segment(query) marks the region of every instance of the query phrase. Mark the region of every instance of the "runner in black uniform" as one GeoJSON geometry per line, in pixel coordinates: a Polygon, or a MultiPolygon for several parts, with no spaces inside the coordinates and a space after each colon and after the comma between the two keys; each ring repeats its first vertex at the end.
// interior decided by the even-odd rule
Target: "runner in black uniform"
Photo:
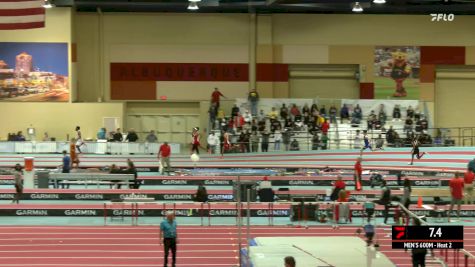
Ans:
{"type": "Polygon", "coordinates": [[[419,146],[420,146],[419,137],[418,135],[417,137],[412,140],[412,147],[411,161],[409,164],[409,165],[413,165],[414,157],[417,157],[417,159],[420,159],[427,153],[425,152],[420,153],[419,146]]]}

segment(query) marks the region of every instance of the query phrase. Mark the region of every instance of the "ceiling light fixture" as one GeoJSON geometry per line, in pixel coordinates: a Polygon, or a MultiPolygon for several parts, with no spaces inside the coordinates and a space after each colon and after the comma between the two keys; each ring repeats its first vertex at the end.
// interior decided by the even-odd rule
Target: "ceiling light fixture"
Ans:
{"type": "Polygon", "coordinates": [[[386,0],[373,0],[373,3],[378,4],[385,4],[386,2],[386,0]]]}
{"type": "Polygon", "coordinates": [[[359,2],[355,2],[352,9],[353,12],[359,13],[363,12],[363,9],[359,2]]]}
{"type": "Polygon", "coordinates": [[[198,10],[199,8],[196,2],[189,2],[188,8],[186,9],[191,10],[198,10]]]}
{"type": "Polygon", "coordinates": [[[201,0],[187,0],[190,2],[201,2],[201,0]]]}
{"type": "Polygon", "coordinates": [[[54,5],[49,1],[51,0],[45,0],[43,5],[43,9],[44,8],[48,9],[54,7],[54,5]]]}

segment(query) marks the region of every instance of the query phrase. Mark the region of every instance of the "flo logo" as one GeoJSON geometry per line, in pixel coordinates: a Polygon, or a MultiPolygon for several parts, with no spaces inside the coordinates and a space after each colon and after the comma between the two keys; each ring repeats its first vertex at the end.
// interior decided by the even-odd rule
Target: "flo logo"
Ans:
{"type": "Polygon", "coordinates": [[[404,227],[394,227],[395,234],[395,238],[398,239],[400,239],[404,237],[405,236],[405,232],[406,228],[404,227]]]}
{"type": "Polygon", "coordinates": [[[454,21],[455,17],[455,15],[453,14],[445,14],[439,13],[441,14],[430,14],[432,23],[433,22],[450,22],[454,21]]]}

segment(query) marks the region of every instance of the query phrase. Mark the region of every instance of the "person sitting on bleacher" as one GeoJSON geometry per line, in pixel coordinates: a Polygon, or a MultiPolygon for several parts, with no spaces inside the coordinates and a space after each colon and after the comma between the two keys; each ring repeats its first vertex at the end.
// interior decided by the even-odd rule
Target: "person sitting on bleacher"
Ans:
{"type": "Polygon", "coordinates": [[[401,112],[400,107],[398,104],[394,106],[392,116],[393,117],[393,121],[396,120],[400,120],[401,118],[401,112]]]}
{"type": "Polygon", "coordinates": [[[295,139],[294,138],[290,145],[290,151],[298,151],[300,150],[299,146],[299,142],[295,139]]]}
{"type": "Polygon", "coordinates": [[[340,116],[341,122],[342,124],[344,119],[349,119],[350,116],[348,106],[347,108],[346,104],[343,104],[343,105],[340,111],[340,116]]]}
{"type": "Polygon", "coordinates": [[[282,107],[280,109],[280,117],[285,120],[286,118],[287,120],[289,112],[288,109],[285,104],[282,104],[282,107]]]}
{"type": "Polygon", "coordinates": [[[414,116],[414,108],[413,110],[412,106],[409,106],[406,111],[406,115],[407,117],[412,119],[414,116]]]}
{"type": "Polygon", "coordinates": [[[292,108],[291,108],[290,112],[292,119],[294,119],[298,116],[300,116],[300,111],[296,105],[297,104],[293,104],[292,108]]]}
{"type": "Polygon", "coordinates": [[[375,141],[375,145],[376,149],[383,150],[384,150],[383,145],[384,147],[384,137],[383,139],[381,134],[379,134],[377,139],[375,141]]]}
{"type": "Polygon", "coordinates": [[[353,113],[351,118],[351,122],[350,122],[352,127],[358,127],[361,122],[361,121],[358,116],[355,115],[355,113],[353,113]]]}
{"type": "Polygon", "coordinates": [[[363,118],[363,113],[361,108],[358,103],[355,108],[354,107],[353,111],[354,116],[357,116],[358,118],[358,119],[362,120],[363,118]]]}
{"type": "Polygon", "coordinates": [[[413,120],[409,117],[407,117],[405,121],[404,128],[404,132],[411,132],[413,129],[413,120]]]}
{"type": "Polygon", "coordinates": [[[420,123],[422,131],[428,130],[428,122],[425,116],[421,116],[420,123]]]}
{"type": "Polygon", "coordinates": [[[276,107],[272,107],[270,112],[268,113],[268,117],[272,120],[277,120],[278,114],[275,108],[276,107]]]}
{"type": "Polygon", "coordinates": [[[374,110],[372,110],[367,119],[367,128],[370,129],[374,129],[375,123],[376,125],[377,118],[375,113],[374,110]]]}
{"type": "Polygon", "coordinates": [[[337,111],[337,107],[336,109],[335,105],[332,105],[329,110],[330,122],[331,123],[335,123],[336,121],[337,111]]]}
{"type": "Polygon", "coordinates": [[[387,120],[387,117],[386,112],[384,106],[384,104],[382,104],[381,103],[380,108],[378,115],[378,120],[380,121],[380,125],[383,126],[384,126],[387,120]]]}

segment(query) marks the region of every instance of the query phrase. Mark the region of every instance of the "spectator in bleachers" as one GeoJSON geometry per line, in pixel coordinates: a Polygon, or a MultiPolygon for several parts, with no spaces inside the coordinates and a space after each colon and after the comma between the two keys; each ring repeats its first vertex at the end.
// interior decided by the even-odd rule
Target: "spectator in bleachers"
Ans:
{"type": "Polygon", "coordinates": [[[288,151],[290,149],[291,137],[293,134],[291,130],[287,128],[286,127],[282,133],[282,140],[284,145],[285,151],[288,151]]]}
{"type": "Polygon", "coordinates": [[[427,131],[423,130],[421,134],[419,139],[420,139],[421,144],[424,145],[431,146],[433,142],[432,139],[432,138],[428,133],[427,135],[427,131]]]}
{"type": "Polygon", "coordinates": [[[380,108],[378,115],[378,119],[380,123],[381,126],[384,126],[387,120],[387,116],[384,106],[384,104],[382,104],[381,103],[380,108]]]}
{"type": "Polygon", "coordinates": [[[276,151],[280,151],[280,146],[283,137],[281,132],[279,127],[279,129],[276,129],[273,135],[274,139],[274,150],[276,151]]]}
{"type": "Polygon", "coordinates": [[[292,108],[290,110],[291,117],[294,121],[296,117],[296,116],[300,115],[300,111],[296,105],[297,104],[293,104],[292,108]]]}
{"type": "Polygon", "coordinates": [[[414,118],[414,108],[413,110],[412,106],[408,106],[407,110],[406,111],[406,117],[411,118],[411,119],[414,118]]]}
{"type": "Polygon", "coordinates": [[[126,141],[129,142],[136,142],[139,138],[134,129],[130,129],[126,137],[126,141]]]}
{"type": "Polygon", "coordinates": [[[354,107],[353,112],[354,116],[357,116],[361,121],[363,118],[363,112],[360,106],[359,105],[358,103],[355,108],[354,107]]]}
{"type": "Polygon", "coordinates": [[[278,118],[278,114],[275,108],[276,107],[272,107],[270,113],[269,111],[268,117],[272,120],[277,120],[278,118]]]}
{"type": "Polygon", "coordinates": [[[310,123],[311,118],[309,113],[308,112],[304,112],[303,115],[302,119],[304,124],[308,126],[310,123]]]}
{"type": "Polygon", "coordinates": [[[217,108],[215,103],[212,103],[210,106],[208,111],[209,115],[209,127],[211,130],[215,129],[215,124],[217,116],[217,108]]]}
{"type": "Polygon", "coordinates": [[[261,109],[259,112],[259,114],[257,116],[258,122],[263,121],[265,121],[266,117],[265,113],[263,112],[265,111],[261,109]]]}
{"type": "Polygon", "coordinates": [[[285,106],[285,102],[280,109],[280,115],[281,119],[286,120],[288,118],[289,112],[289,111],[286,105],[285,106]]]}
{"type": "Polygon", "coordinates": [[[389,130],[386,133],[386,140],[389,145],[394,145],[396,137],[395,134],[395,129],[394,131],[393,126],[390,126],[389,130]]]}
{"type": "Polygon", "coordinates": [[[214,88],[214,90],[211,96],[211,104],[215,104],[216,108],[218,108],[219,110],[220,104],[220,97],[226,98],[219,90],[218,88],[214,88]]]}
{"type": "Polygon", "coordinates": [[[420,119],[415,119],[415,132],[418,133],[422,132],[422,125],[420,119]]]}
{"type": "Polygon", "coordinates": [[[116,142],[122,142],[123,140],[123,134],[121,132],[120,128],[117,128],[115,133],[113,135],[113,141],[116,142]]]}
{"type": "Polygon", "coordinates": [[[252,115],[247,109],[244,113],[243,117],[244,119],[244,123],[246,124],[250,124],[252,121],[252,115]]]}
{"type": "Polygon", "coordinates": [[[353,113],[351,118],[351,122],[350,122],[352,127],[359,127],[360,122],[361,124],[361,119],[353,113]]]}
{"type": "Polygon", "coordinates": [[[288,256],[284,258],[284,265],[285,263],[284,267],[296,267],[296,262],[294,258],[295,257],[289,256],[288,256]]]}
{"type": "MultiPolygon", "coordinates": [[[[105,128],[100,128],[98,131],[96,136],[98,140],[106,140],[106,135],[107,133],[105,128]]],[[[43,139],[43,141],[47,141],[45,140],[43,139]]],[[[46,132],[45,134],[47,134],[46,132]]]]}
{"type": "Polygon", "coordinates": [[[220,108],[216,109],[218,110],[217,113],[217,119],[220,120],[224,120],[225,118],[225,114],[224,109],[220,108]]]}
{"type": "Polygon", "coordinates": [[[266,121],[265,119],[263,120],[259,120],[257,124],[257,129],[261,134],[266,128],[266,121]]]}
{"type": "Polygon", "coordinates": [[[295,138],[294,138],[290,144],[290,151],[298,151],[300,150],[299,143],[295,138]]]}
{"type": "Polygon", "coordinates": [[[340,119],[342,124],[344,119],[350,120],[349,119],[350,116],[348,106],[347,108],[346,104],[343,104],[343,105],[340,111],[340,119]]]}
{"type": "Polygon", "coordinates": [[[375,127],[377,122],[377,118],[375,113],[374,110],[372,110],[367,119],[367,127],[368,131],[370,129],[374,129],[375,127]]]}
{"type": "Polygon", "coordinates": [[[276,119],[272,119],[274,120],[271,120],[271,123],[270,127],[272,132],[275,132],[277,130],[281,130],[282,126],[280,121],[276,119]]]}
{"type": "Polygon", "coordinates": [[[264,130],[261,134],[261,139],[262,137],[261,144],[261,152],[268,152],[269,142],[270,137],[270,133],[266,130],[264,130]]]}
{"type": "Polygon", "coordinates": [[[469,170],[467,168],[467,170],[464,175],[464,184],[465,200],[465,204],[472,204],[473,202],[473,187],[474,189],[473,183],[475,176],[475,174],[469,170]]]}
{"type": "Polygon", "coordinates": [[[392,116],[394,121],[395,120],[400,120],[401,118],[401,112],[400,107],[398,104],[394,106],[392,116]]]}
{"type": "Polygon", "coordinates": [[[316,104],[312,104],[311,108],[310,109],[310,114],[311,116],[315,116],[318,115],[319,110],[316,104]]]}
{"type": "Polygon", "coordinates": [[[421,119],[422,114],[420,113],[419,108],[418,106],[417,106],[414,112],[414,118],[416,121],[421,119]]]}
{"type": "Polygon", "coordinates": [[[241,153],[245,153],[247,152],[246,148],[247,150],[246,139],[245,132],[243,131],[242,130],[239,136],[238,141],[238,142],[240,146],[240,151],[241,153]]]}
{"type": "Polygon", "coordinates": [[[330,125],[327,119],[322,119],[324,120],[321,126],[321,130],[323,134],[327,135],[330,128],[330,125]]]}
{"type": "Polygon", "coordinates": [[[405,121],[404,128],[403,127],[405,133],[409,132],[412,132],[413,130],[413,121],[411,117],[407,117],[405,121]]]}
{"type": "Polygon", "coordinates": [[[18,131],[15,137],[15,140],[13,141],[26,141],[26,139],[22,132],[23,131],[18,131]]]}
{"type": "Polygon", "coordinates": [[[324,117],[328,114],[327,113],[325,105],[321,105],[323,106],[320,108],[320,115],[324,117]]]}
{"type": "Polygon", "coordinates": [[[258,152],[259,142],[259,136],[258,136],[256,131],[253,131],[250,137],[251,147],[252,152],[258,152]]]}
{"type": "Polygon", "coordinates": [[[337,107],[336,109],[335,105],[332,105],[329,110],[330,123],[334,123],[336,122],[337,112],[337,107]]]}
{"type": "Polygon", "coordinates": [[[256,116],[258,112],[257,113],[258,108],[259,98],[260,100],[259,95],[256,89],[252,89],[249,93],[248,95],[248,99],[250,106],[251,110],[251,114],[254,116],[256,116]]]}
{"type": "Polygon", "coordinates": [[[234,119],[234,123],[233,128],[241,130],[245,123],[244,117],[239,113],[238,113],[236,117],[234,119]]]}
{"type": "Polygon", "coordinates": [[[310,108],[306,102],[302,108],[302,110],[301,114],[304,114],[306,112],[310,114],[310,108]]]}
{"type": "Polygon", "coordinates": [[[158,142],[158,139],[156,135],[154,130],[151,130],[149,134],[146,137],[146,142],[149,143],[154,143],[158,142]]]}
{"type": "Polygon", "coordinates": [[[231,114],[232,118],[233,118],[238,116],[240,112],[240,108],[235,104],[234,104],[231,110],[231,114]]]}
{"type": "Polygon", "coordinates": [[[312,150],[318,150],[320,146],[320,140],[319,136],[317,132],[315,132],[314,134],[313,132],[312,139],[312,150]]]}
{"type": "Polygon", "coordinates": [[[256,119],[252,119],[250,126],[251,132],[256,131],[258,131],[258,123],[256,119]]]}
{"type": "Polygon", "coordinates": [[[210,132],[210,133],[207,138],[207,140],[208,150],[210,154],[214,154],[216,150],[216,148],[219,143],[219,139],[215,134],[214,132],[210,132]]]}
{"type": "Polygon", "coordinates": [[[361,149],[362,140],[361,137],[360,130],[356,130],[356,133],[354,139],[353,148],[356,149],[361,149]]]}
{"type": "Polygon", "coordinates": [[[294,121],[290,118],[288,118],[284,120],[284,128],[293,128],[294,124],[294,121]]]}
{"type": "Polygon", "coordinates": [[[422,131],[424,131],[428,130],[428,122],[425,116],[421,116],[421,120],[420,118],[419,122],[421,126],[422,131]]]}
{"type": "Polygon", "coordinates": [[[329,138],[327,134],[322,134],[321,139],[321,145],[322,143],[321,148],[323,150],[327,150],[328,148],[328,146],[329,138]]]}
{"type": "Polygon", "coordinates": [[[379,134],[377,139],[375,141],[375,145],[376,149],[383,150],[384,148],[383,149],[384,143],[384,137],[383,139],[381,134],[379,134]]]}

